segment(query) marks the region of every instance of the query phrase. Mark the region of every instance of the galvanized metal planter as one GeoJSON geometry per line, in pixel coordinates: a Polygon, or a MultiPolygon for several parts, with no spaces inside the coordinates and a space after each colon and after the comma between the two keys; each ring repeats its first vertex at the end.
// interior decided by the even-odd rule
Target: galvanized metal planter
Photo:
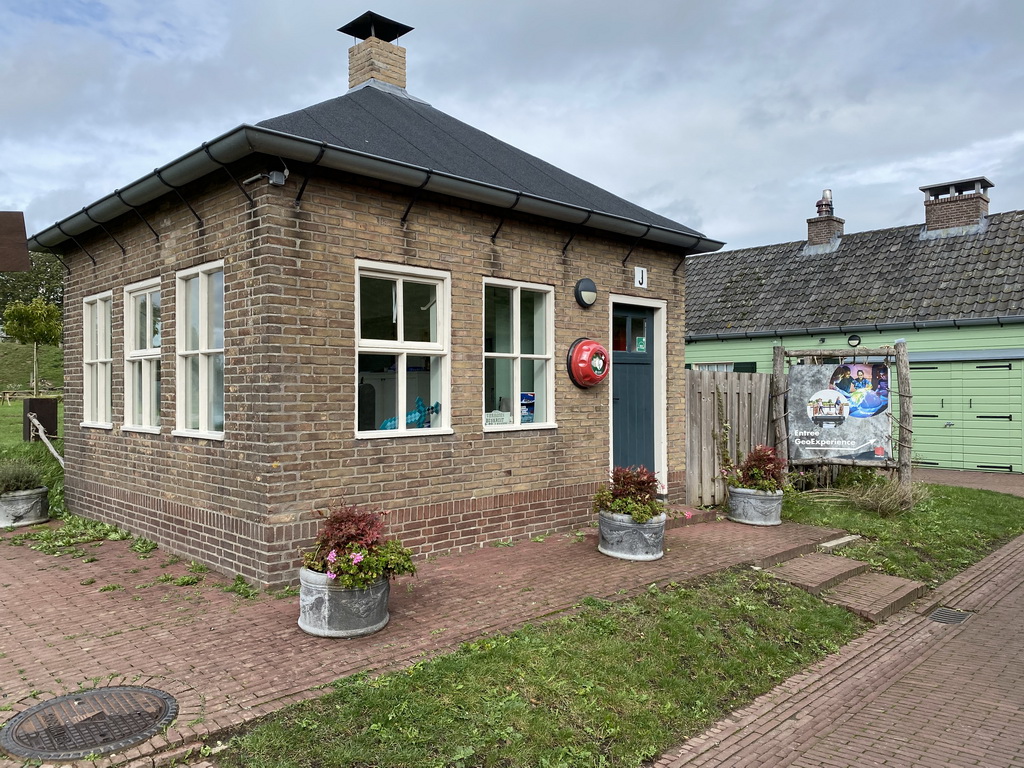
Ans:
{"type": "Polygon", "coordinates": [[[8,492],[0,495],[0,528],[14,528],[46,522],[49,518],[48,511],[48,489],[44,487],[34,489],[8,492]]]}
{"type": "Polygon", "coordinates": [[[751,525],[772,526],[781,524],[781,514],[783,495],[783,491],[769,492],[744,488],[730,487],[729,492],[727,518],[733,521],[751,525]]]}
{"type": "Polygon", "coordinates": [[[299,627],[307,633],[322,637],[357,637],[373,633],[383,628],[389,622],[388,601],[391,582],[385,577],[365,589],[352,589],[335,585],[325,574],[302,567],[299,574],[300,578],[299,627]]]}
{"type": "Polygon", "coordinates": [[[630,515],[607,512],[599,512],[599,552],[612,557],[634,561],[650,561],[660,559],[663,555],[663,548],[666,514],[660,514],[646,523],[636,523],[630,515]]]}

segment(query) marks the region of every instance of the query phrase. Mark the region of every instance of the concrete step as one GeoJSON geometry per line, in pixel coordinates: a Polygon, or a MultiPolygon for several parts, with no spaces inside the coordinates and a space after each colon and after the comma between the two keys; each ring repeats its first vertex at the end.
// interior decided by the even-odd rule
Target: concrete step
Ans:
{"type": "Polygon", "coordinates": [[[826,554],[830,554],[838,550],[860,541],[862,537],[859,535],[852,534],[818,544],[818,551],[826,554]]]}
{"type": "Polygon", "coordinates": [[[814,552],[782,563],[771,568],[770,573],[814,595],[819,595],[824,591],[834,587],[844,581],[869,570],[870,564],[848,558],[814,552]]]}
{"type": "Polygon", "coordinates": [[[902,578],[874,572],[865,572],[847,579],[821,595],[824,600],[830,603],[841,606],[873,622],[879,622],[907,606],[927,592],[927,586],[922,583],[902,578]]]}

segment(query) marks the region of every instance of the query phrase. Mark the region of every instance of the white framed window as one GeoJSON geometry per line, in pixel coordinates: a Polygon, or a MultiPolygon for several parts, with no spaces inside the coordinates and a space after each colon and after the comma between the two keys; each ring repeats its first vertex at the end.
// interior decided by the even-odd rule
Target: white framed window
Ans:
{"type": "Polygon", "coordinates": [[[83,299],[83,421],[80,426],[112,429],[111,385],[112,367],[111,336],[111,320],[112,292],[108,291],[83,299]]]}
{"type": "Polygon", "coordinates": [[[436,432],[450,432],[450,362],[450,275],[446,272],[357,260],[356,314],[357,364],[356,430],[359,437],[394,437],[436,432]]]}
{"type": "Polygon", "coordinates": [[[224,281],[223,262],[218,261],[178,272],[176,277],[176,427],[174,434],[212,439],[224,439],[224,281]]]}
{"type": "Polygon", "coordinates": [[[501,280],[486,280],[484,286],[484,428],[490,430],[554,426],[553,288],[546,286],[501,280]]]}
{"type": "Polygon", "coordinates": [[[124,291],[125,377],[125,409],[123,429],[131,431],[159,432],[160,423],[160,364],[161,342],[161,298],[159,277],[145,282],[127,286],[124,291]]]}

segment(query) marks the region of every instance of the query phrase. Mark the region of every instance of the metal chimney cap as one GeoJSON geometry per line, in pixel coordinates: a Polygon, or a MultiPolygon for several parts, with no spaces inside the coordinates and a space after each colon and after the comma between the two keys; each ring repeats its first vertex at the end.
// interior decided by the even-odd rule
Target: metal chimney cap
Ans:
{"type": "Polygon", "coordinates": [[[413,30],[414,28],[384,17],[371,11],[370,10],[337,30],[342,33],[350,35],[363,40],[372,37],[388,42],[392,42],[401,36],[413,30]]]}

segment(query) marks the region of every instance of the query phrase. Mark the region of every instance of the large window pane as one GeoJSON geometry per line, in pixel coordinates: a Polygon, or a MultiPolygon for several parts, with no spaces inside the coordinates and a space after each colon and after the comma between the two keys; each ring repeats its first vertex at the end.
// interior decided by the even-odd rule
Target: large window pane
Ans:
{"type": "Polygon", "coordinates": [[[224,345],[224,279],[223,272],[218,271],[208,274],[208,305],[210,338],[208,348],[215,349],[222,349],[224,345]]]}
{"type": "Polygon", "coordinates": [[[370,431],[380,429],[397,429],[397,402],[398,395],[397,378],[398,355],[358,354],[357,426],[360,431],[370,431]]]}
{"type": "Polygon", "coordinates": [[[158,349],[161,345],[161,302],[160,291],[149,293],[150,305],[150,325],[149,329],[150,337],[150,342],[149,347],[158,349]]]}
{"type": "Polygon", "coordinates": [[[135,425],[143,424],[144,367],[145,362],[140,360],[130,363],[132,395],[132,402],[131,423],[135,425]]]}
{"type": "Polygon", "coordinates": [[[191,355],[185,362],[186,428],[196,430],[200,429],[200,360],[199,355],[191,355]]]}
{"type": "Polygon", "coordinates": [[[544,354],[546,346],[545,294],[537,292],[523,290],[519,292],[521,297],[520,320],[520,353],[525,354],[544,354]]]}
{"type": "Polygon", "coordinates": [[[484,351],[491,353],[512,353],[512,289],[499,286],[486,286],[485,291],[485,342],[484,351]]]}
{"type": "Polygon", "coordinates": [[[513,423],[513,407],[518,407],[518,398],[513,398],[513,360],[506,358],[487,358],[485,362],[485,412],[491,415],[487,422],[492,425],[499,424],[513,423]]]}
{"type": "Polygon", "coordinates": [[[195,351],[199,349],[200,339],[200,301],[199,297],[200,281],[198,276],[184,280],[185,313],[186,331],[184,351],[195,351]]]}
{"type": "Polygon", "coordinates": [[[406,280],[403,284],[403,305],[404,335],[403,341],[410,342],[437,342],[436,306],[436,285],[430,284],[418,283],[406,280]]]}
{"type": "Polygon", "coordinates": [[[397,285],[395,281],[364,276],[360,278],[360,339],[398,340],[398,332],[396,308],[397,285]]]}
{"type": "Polygon", "coordinates": [[[151,333],[149,326],[149,296],[145,293],[142,293],[133,295],[135,332],[134,349],[139,350],[148,348],[150,345],[151,333]]]}
{"type": "Polygon", "coordinates": [[[209,371],[210,423],[209,428],[214,431],[223,431],[224,427],[224,354],[212,354],[207,357],[209,371]]]}
{"type": "Polygon", "coordinates": [[[544,422],[548,420],[546,374],[548,362],[544,360],[521,360],[521,376],[520,411],[522,423],[544,422]]]}

